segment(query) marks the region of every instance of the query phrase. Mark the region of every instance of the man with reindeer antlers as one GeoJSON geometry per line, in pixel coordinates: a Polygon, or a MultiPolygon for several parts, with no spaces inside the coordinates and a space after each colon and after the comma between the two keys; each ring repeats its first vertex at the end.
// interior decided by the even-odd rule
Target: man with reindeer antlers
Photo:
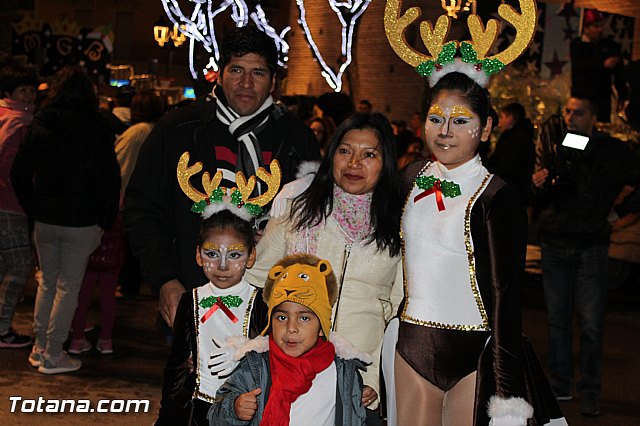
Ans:
{"type": "Polygon", "coordinates": [[[143,277],[159,295],[159,311],[168,325],[172,326],[180,296],[184,291],[205,284],[207,279],[194,260],[193,250],[201,220],[189,208],[192,203],[206,197],[213,186],[209,173],[221,172],[221,187],[236,187],[236,172],[240,172],[249,179],[247,186],[255,185],[252,196],[278,190],[254,178],[267,175],[262,166],[278,159],[283,184],[293,180],[301,162],[319,160],[319,149],[310,130],[275,104],[271,95],[275,88],[278,53],[275,41],[252,25],[235,29],[226,35],[221,45],[220,74],[213,92],[207,97],[168,114],[157,124],[142,148],[125,196],[125,227],[135,255],[139,258],[143,277]],[[201,182],[187,182],[190,176],[204,169],[201,182]],[[179,183],[178,177],[186,177],[187,183],[179,183]]]}

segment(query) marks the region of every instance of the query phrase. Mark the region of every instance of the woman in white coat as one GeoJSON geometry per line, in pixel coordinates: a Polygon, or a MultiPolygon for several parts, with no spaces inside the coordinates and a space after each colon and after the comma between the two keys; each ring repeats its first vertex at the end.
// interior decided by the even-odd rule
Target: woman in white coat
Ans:
{"type": "MultiPolygon", "coordinates": [[[[374,361],[364,373],[363,405],[370,410],[377,408],[380,394],[379,373],[380,350],[386,324],[395,313],[403,295],[400,255],[399,220],[401,209],[397,187],[395,141],[390,124],[381,113],[365,114],[357,113],[346,120],[336,131],[329,148],[309,188],[292,202],[284,216],[270,220],[265,232],[257,247],[257,261],[253,268],[247,271],[246,277],[252,284],[262,286],[271,267],[284,256],[295,253],[310,253],[330,261],[339,281],[339,295],[333,311],[333,328],[360,350],[368,353],[374,361]]],[[[368,416],[375,423],[375,414],[369,411],[368,416]]]]}

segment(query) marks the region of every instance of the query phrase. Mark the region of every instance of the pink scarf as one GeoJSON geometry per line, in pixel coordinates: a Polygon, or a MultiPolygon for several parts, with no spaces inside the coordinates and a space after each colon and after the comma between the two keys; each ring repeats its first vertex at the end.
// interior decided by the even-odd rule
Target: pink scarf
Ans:
{"type": "MultiPolygon", "coordinates": [[[[334,184],[333,193],[333,209],[330,216],[337,222],[346,239],[350,242],[361,242],[369,238],[371,231],[371,223],[370,214],[371,202],[373,194],[369,193],[361,195],[350,194],[341,189],[338,185],[334,184]]],[[[318,241],[318,236],[321,230],[325,227],[325,223],[321,222],[320,224],[312,227],[306,228],[296,232],[292,249],[288,254],[297,253],[305,253],[316,254],[318,241]]]]}

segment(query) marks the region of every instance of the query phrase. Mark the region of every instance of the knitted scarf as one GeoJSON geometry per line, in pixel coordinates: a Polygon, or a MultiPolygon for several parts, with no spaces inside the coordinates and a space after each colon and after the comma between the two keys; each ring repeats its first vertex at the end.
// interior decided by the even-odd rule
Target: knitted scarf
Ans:
{"type": "MultiPolygon", "coordinates": [[[[373,193],[358,195],[350,194],[341,189],[338,185],[334,184],[333,193],[333,209],[331,215],[337,222],[347,241],[361,243],[371,236],[371,219],[370,212],[373,193]]],[[[296,235],[292,238],[293,242],[290,252],[287,254],[298,253],[305,253],[316,254],[318,242],[319,234],[326,224],[322,220],[320,224],[310,227],[305,228],[299,231],[293,231],[296,235]]]]}
{"type": "MultiPolygon", "coordinates": [[[[213,94],[216,99],[216,113],[217,117],[221,122],[229,127],[229,131],[238,141],[238,154],[237,171],[242,171],[247,178],[255,175],[257,170],[262,164],[262,151],[256,135],[262,131],[266,125],[274,106],[272,97],[269,95],[262,105],[253,114],[245,116],[241,116],[229,106],[225,97],[221,85],[214,88],[213,94]]],[[[256,186],[258,193],[262,193],[261,183],[257,181],[256,186]]]]}
{"type": "Polygon", "coordinates": [[[356,195],[348,193],[341,189],[338,185],[334,184],[333,199],[333,210],[332,215],[338,223],[348,239],[357,242],[361,242],[370,237],[371,233],[371,221],[370,212],[373,193],[368,193],[360,195],[356,195]]]}
{"type": "Polygon", "coordinates": [[[261,426],[289,426],[291,405],[299,396],[308,392],[316,375],[330,366],[335,357],[335,349],[332,343],[320,338],[311,350],[299,357],[292,357],[285,354],[270,336],[269,341],[269,351],[270,371],[272,384],[261,422],[261,426]]]}

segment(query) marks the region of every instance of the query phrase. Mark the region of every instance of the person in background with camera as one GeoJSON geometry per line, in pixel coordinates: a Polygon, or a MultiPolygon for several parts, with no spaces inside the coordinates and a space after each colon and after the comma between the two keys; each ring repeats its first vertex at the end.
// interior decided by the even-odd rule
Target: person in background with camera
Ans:
{"type": "Polygon", "coordinates": [[[538,221],[542,258],[544,296],[549,316],[549,366],[552,388],[558,400],[572,400],[572,311],[575,304],[580,328],[580,380],[576,387],[581,396],[581,414],[594,417],[600,414],[599,401],[601,389],[604,314],[607,295],[607,263],[611,224],[620,217],[640,210],[640,159],[625,143],[606,134],[595,131],[598,99],[589,93],[573,93],[564,106],[562,123],[555,118],[541,128],[541,150],[532,179],[534,194],[541,209],[538,221]],[[568,147],[564,142],[573,132],[589,137],[584,149],[568,147]],[[614,201],[626,184],[636,188],[621,204],[613,207],[614,201]]]}

